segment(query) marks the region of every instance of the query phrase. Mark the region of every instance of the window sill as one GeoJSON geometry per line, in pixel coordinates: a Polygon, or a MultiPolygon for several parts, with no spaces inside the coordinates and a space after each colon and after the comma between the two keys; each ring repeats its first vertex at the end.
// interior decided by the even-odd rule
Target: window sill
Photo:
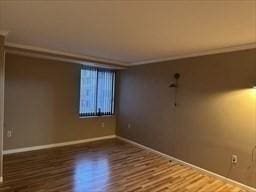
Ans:
{"type": "Polygon", "coordinates": [[[79,116],[79,119],[89,119],[100,118],[104,118],[115,117],[115,115],[104,115],[100,116],[79,116]]]}

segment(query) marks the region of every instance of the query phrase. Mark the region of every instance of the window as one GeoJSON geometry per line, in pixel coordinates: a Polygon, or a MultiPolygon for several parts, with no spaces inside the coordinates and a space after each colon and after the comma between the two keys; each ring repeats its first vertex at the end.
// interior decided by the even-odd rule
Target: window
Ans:
{"type": "Polygon", "coordinates": [[[114,98],[115,76],[115,72],[110,70],[105,69],[101,69],[90,67],[86,67],[81,69],[80,90],[80,105],[79,112],[80,116],[93,116],[110,115],[114,115],[114,98]]]}

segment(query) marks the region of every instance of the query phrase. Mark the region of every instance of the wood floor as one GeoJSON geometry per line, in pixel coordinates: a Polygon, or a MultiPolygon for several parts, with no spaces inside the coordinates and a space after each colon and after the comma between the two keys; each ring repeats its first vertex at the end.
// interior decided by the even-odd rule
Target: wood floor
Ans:
{"type": "Polygon", "coordinates": [[[22,153],[4,156],[4,183],[0,185],[0,192],[136,192],[168,192],[244,192],[243,190],[210,177],[201,174],[195,170],[179,164],[175,162],[170,162],[166,159],[160,156],[136,147],[130,144],[115,140],[104,141],[45,150],[22,153]]]}

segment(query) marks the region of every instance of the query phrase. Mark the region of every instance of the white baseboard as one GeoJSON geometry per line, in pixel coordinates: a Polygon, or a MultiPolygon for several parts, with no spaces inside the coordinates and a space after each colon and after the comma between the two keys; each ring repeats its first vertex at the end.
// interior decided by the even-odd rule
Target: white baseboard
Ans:
{"type": "Polygon", "coordinates": [[[158,151],[143,145],[128,139],[118,136],[116,136],[116,138],[121,140],[132,144],[144,149],[148,150],[152,152],[160,155],[171,160],[175,161],[179,163],[193,168],[203,173],[211,176],[223,181],[239,187],[250,192],[256,192],[256,188],[251,187],[236,181],[226,177],[220,175],[210,171],[204,169],[192,164],[186,162],[171,156],[158,151]]]}
{"type": "Polygon", "coordinates": [[[96,141],[110,139],[116,138],[116,135],[107,135],[109,136],[105,136],[92,138],[80,140],[71,141],[67,142],[51,144],[36,146],[31,147],[21,148],[6,150],[3,151],[3,155],[11,154],[16,153],[32,151],[36,150],[52,148],[59,147],[63,146],[72,145],[83,143],[91,142],[96,141]]]}

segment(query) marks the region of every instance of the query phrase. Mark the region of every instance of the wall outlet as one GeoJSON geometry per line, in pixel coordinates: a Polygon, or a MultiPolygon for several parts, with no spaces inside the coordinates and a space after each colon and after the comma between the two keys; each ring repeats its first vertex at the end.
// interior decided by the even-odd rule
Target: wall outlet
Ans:
{"type": "Polygon", "coordinates": [[[103,122],[101,122],[101,127],[104,128],[105,127],[105,123],[103,122]]]}
{"type": "Polygon", "coordinates": [[[13,131],[9,130],[7,132],[7,137],[12,137],[12,132],[13,131]]]}
{"type": "Polygon", "coordinates": [[[131,127],[131,123],[128,123],[127,128],[130,129],[131,127]]]}
{"type": "Polygon", "coordinates": [[[238,156],[233,154],[231,160],[232,160],[232,164],[237,164],[238,162],[238,156]]]}

